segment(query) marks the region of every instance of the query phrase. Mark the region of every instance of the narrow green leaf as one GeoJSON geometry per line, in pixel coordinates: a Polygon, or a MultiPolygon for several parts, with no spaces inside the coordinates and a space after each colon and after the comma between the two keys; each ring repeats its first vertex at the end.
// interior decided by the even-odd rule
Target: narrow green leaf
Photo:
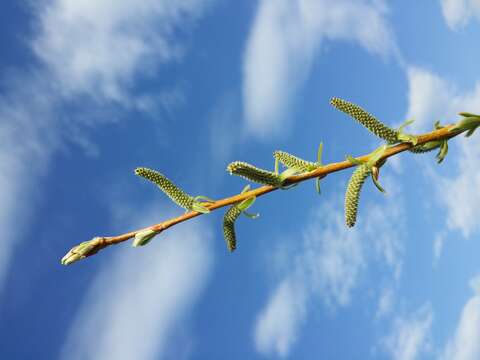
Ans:
{"type": "Polygon", "coordinates": [[[200,203],[198,202],[194,202],[192,205],[192,210],[199,213],[205,213],[203,214],[210,213],[210,210],[200,203]]]}
{"type": "Polygon", "coordinates": [[[289,177],[299,172],[296,169],[290,168],[280,174],[280,180],[282,183],[289,177]]]}
{"type": "Polygon", "coordinates": [[[409,119],[411,120],[407,120],[400,125],[397,131],[400,133],[403,132],[404,128],[413,123],[414,123],[415,120],[413,119],[409,119]]]}
{"type": "Polygon", "coordinates": [[[323,166],[322,160],[323,148],[323,143],[322,141],[319,145],[319,147],[317,153],[317,162],[319,166],[323,166]]]}
{"type": "Polygon", "coordinates": [[[261,215],[258,213],[249,213],[245,211],[243,211],[243,215],[244,215],[249,218],[251,219],[255,219],[259,217],[261,215]]]}
{"type": "Polygon", "coordinates": [[[195,201],[202,200],[203,200],[208,203],[212,203],[216,201],[210,198],[205,196],[199,195],[200,196],[195,196],[194,199],[195,201]]]}
{"type": "Polygon", "coordinates": [[[468,137],[470,137],[475,132],[476,128],[473,128],[469,130],[468,131],[465,136],[468,137]]]}
{"type": "Polygon", "coordinates": [[[371,176],[373,182],[377,189],[381,192],[385,194],[386,192],[382,186],[381,186],[376,178],[377,177],[371,176]]]}
{"type": "Polygon", "coordinates": [[[242,201],[237,205],[236,205],[241,211],[245,211],[246,210],[250,207],[252,206],[256,199],[255,195],[254,197],[249,198],[242,201]]]}
{"type": "Polygon", "coordinates": [[[381,158],[384,154],[388,146],[386,143],[378,148],[369,155],[369,159],[367,162],[367,164],[371,167],[375,165],[381,158]]]}
{"type": "Polygon", "coordinates": [[[320,195],[321,195],[320,182],[320,178],[316,178],[315,184],[317,193],[320,195]]]}
{"type": "Polygon", "coordinates": [[[445,158],[448,152],[448,143],[447,141],[443,141],[442,145],[441,145],[439,153],[437,155],[437,162],[440,164],[445,158]]]}
{"type": "Polygon", "coordinates": [[[480,117],[480,115],[466,112],[461,112],[457,114],[461,115],[459,116],[468,117],[480,117]]]}
{"type": "Polygon", "coordinates": [[[364,162],[361,161],[355,158],[350,155],[346,155],[346,160],[350,162],[353,165],[360,165],[364,163],[364,162]]]}

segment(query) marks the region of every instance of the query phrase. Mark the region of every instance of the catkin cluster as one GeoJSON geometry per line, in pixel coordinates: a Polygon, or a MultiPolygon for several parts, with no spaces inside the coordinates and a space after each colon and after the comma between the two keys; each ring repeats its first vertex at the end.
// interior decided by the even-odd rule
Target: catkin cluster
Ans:
{"type": "Polygon", "coordinates": [[[236,161],[231,163],[227,167],[227,171],[231,174],[237,175],[246,179],[257,183],[279,187],[282,185],[282,180],[281,176],[273,172],[261,169],[254,166],[245,162],[236,161]]]}
{"type": "Polygon", "coordinates": [[[345,198],[345,222],[348,227],[353,227],[356,221],[361,189],[366,179],[372,172],[372,167],[367,164],[364,164],[357,166],[350,179],[347,188],[345,198]]]}
{"type": "MultiPolygon", "coordinates": [[[[433,140],[417,146],[419,138],[413,135],[404,133],[402,129],[413,121],[407,121],[396,130],[389,127],[381,122],[357,105],[338,98],[331,98],[331,104],[337,109],[349,115],[374,134],[387,142],[364,158],[354,158],[347,155],[347,160],[353,165],[357,166],[353,172],[348,183],[345,196],[345,222],[348,227],[353,227],[356,221],[362,187],[367,177],[371,176],[374,184],[381,192],[386,192],[378,182],[379,170],[389,156],[386,151],[390,145],[401,142],[411,144],[408,150],[414,153],[425,153],[438,149],[437,159],[440,164],[448,153],[448,136],[437,134],[433,137],[441,140],[433,140]]],[[[323,146],[320,142],[316,162],[307,161],[283,151],[274,151],[275,165],[275,172],[263,170],[245,162],[237,161],[230,163],[227,168],[228,172],[254,182],[283,189],[287,189],[297,185],[300,181],[307,180],[299,177],[287,181],[293,174],[309,172],[322,167],[321,159],[323,146]],[[288,168],[282,174],[278,174],[278,161],[288,168]]],[[[214,201],[204,196],[191,197],[160,172],[144,167],[140,167],[135,170],[136,174],[156,184],[171,200],[184,209],[201,213],[207,213],[214,209],[224,206],[220,200],[216,205],[214,201]],[[212,206],[205,206],[200,200],[212,203],[212,206]]],[[[73,247],[61,260],[61,264],[68,265],[94,254],[105,247],[125,240],[133,236],[131,232],[117,237],[97,237],[73,247]]],[[[234,204],[225,212],[223,220],[223,232],[227,247],[230,252],[234,252],[237,246],[236,241],[235,222],[242,213],[253,220],[259,214],[250,214],[245,211],[256,201],[256,195],[250,197],[234,204]]],[[[476,114],[463,112],[458,114],[464,118],[448,129],[452,137],[466,131],[467,137],[473,134],[480,125],[480,115],[476,114]]],[[[147,244],[165,228],[153,226],[137,231],[134,235],[133,246],[143,246],[147,244]]],[[[332,172],[339,170],[332,167],[331,171],[327,171],[316,178],[317,191],[320,192],[320,179],[332,172]]],[[[436,121],[434,129],[442,129],[441,125],[436,121]]],[[[253,190],[251,194],[264,194],[265,192],[253,190]]],[[[251,186],[247,185],[241,193],[247,192],[251,186]]],[[[176,218],[172,224],[186,220],[176,218]]]]}
{"type": "Polygon", "coordinates": [[[339,98],[333,97],[330,102],[332,106],[345,113],[349,115],[360,123],[373,133],[382,139],[392,144],[398,142],[398,132],[382,123],[372,115],[357,105],[339,98]]]}
{"type": "Polygon", "coordinates": [[[194,198],[190,196],[178,187],[170,180],[162,174],[154,170],[144,167],[140,167],[135,170],[135,174],[144,178],[154,183],[174,202],[181,207],[187,210],[193,210],[193,206],[195,202],[194,198]]]}
{"type": "Polygon", "coordinates": [[[299,172],[308,172],[316,169],[321,166],[316,163],[307,161],[302,159],[283,151],[274,151],[274,158],[285,166],[289,168],[297,170],[299,172]]]}

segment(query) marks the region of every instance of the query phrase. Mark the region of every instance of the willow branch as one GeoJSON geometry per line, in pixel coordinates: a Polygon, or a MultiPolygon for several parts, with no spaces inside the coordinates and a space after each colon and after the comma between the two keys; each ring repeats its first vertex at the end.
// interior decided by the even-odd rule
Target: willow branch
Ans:
{"type": "MultiPolygon", "coordinates": [[[[147,227],[119,235],[108,237],[97,237],[89,241],[79,245],[85,244],[88,248],[84,253],[84,257],[92,256],[101,250],[111,245],[115,245],[126,241],[134,237],[138,233],[150,230],[155,231],[157,234],[173,226],[204,214],[197,212],[191,211],[184,214],[147,227]]],[[[349,161],[344,161],[327,164],[313,171],[291,176],[286,179],[284,183],[285,186],[296,184],[315,178],[323,178],[330,174],[356,166],[349,161]]],[[[249,198],[262,196],[279,189],[278,187],[268,186],[262,186],[252,190],[209,203],[205,203],[205,207],[212,211],[234,204],[249,198]]],[[[417,146],[432,141],[447,140],[461,134],[465,130],[457,130],[449,131],[455,124],[450,124],[440,129],[427,133],[418,136],[417,146]]],[[[400,153],[408,150],[414,146],[410,143],[402,143],[389,147],[379,160],[385,160],[400,153]]],[[[359,161],[368,160],[368,154],[357,158],[359,161]]],[[[73,248],[70,252],[76,253],[73,248]]]]}

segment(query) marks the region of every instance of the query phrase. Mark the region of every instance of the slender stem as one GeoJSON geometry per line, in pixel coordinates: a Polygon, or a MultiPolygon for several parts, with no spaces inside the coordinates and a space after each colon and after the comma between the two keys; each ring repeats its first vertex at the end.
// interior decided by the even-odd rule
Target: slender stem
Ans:
{"type": "MultiPolygon", "coordinates": [[[[106,247],[124,242],[134,237],[137,233],[148,230],[153,230],[159,233],[175,225],[204,214],[191,211],[180,216],[140,229],[116,236],[108,237],[98,237],[94,240],[95,244],[95,249],[85,256],[91,256],[106,247]]],[[[321,178],[325,177],[329,174],[343,170],[355,166],[349,161],[344,161],[327,164],[313,171],[291,176],[286,179],[284,185],[296,184],[314,178],[321,178]]],[[[205,203],[205,207],[212,211],[241,201],[254,196],[259,197],[271,192],[279,189],[278,187],[268,186],[262,186],[252,190],[209,203],[205,203]]],[[[450,124],[440,129],[418,136],[417,146],[431,141],[442,140],[453,138],[465,131],[449,131],[455,124],[450,124]]],[[[388,148],[379,160],[380,161],[410,149],[413,145],[409,143],[401,143],[388,148]]],[[[360,160],[368,160],[368,154],[357,158],[360,160]]]]}

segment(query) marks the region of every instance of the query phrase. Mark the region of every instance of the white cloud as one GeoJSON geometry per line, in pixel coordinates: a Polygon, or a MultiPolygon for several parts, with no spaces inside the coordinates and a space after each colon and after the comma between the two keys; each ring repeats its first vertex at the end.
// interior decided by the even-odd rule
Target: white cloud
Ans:
{"type": "Polygon", "coordinates": [[[83,1],[69,0],[54,0],[49,6],[42,9],[39,16],[39,36],[35,38],[32,45],[36,53],[52,72],[64,95],[77,95],[86,94],[124,102],[128,100],[128,91],[136,74],[148,75],[155,71],[163,63],[176,59],[181,55],[182,49],[175,37],[175,31],[179,29],[179,24],[198,16],[207,1],[201,0],[164,1],[148,0],[140,2],[132,0],[83,1]]]}
{"type": "Polygon", "coordinates": [[[387,352],[389,352],[394,360],[415,360],[423,353],[430,351],[431,347],[430,338],[430,332],[433,319],[433,312],[430,304],[426,304],[415,312],[406,317],[399,317],[395,320],[393,330],[384,340],[384,345],[387,352]]]}
{"type": "MultiPolygon", "coordinates": [[[[82,303],[69,330],[67,338],[62,350],[62,359],[161,359],[166,352],[180,355],[184,349],[194,345],[187,340],[180,348],[172,349],[169,345],[175,330],[188,331],[188,316],[205,285],[212,264],[211,236],[204,225],[189,224],[174,229],[175,231],[162,233],[150,244],[143,248],[123,248],[110,262],[104,264],[99,274],[95,278],[82,303]]],[[[142,225],[147,222],[153,223],[161,209],[156,208],[143,212],[132,212],[142,221],[142,225]]],[[[138,221],[132,228],[140,225],[138,221]]]]}
{"type": "Polygon", "coordinates": [[[400,242],[404,222],[403,206],[394,195],[395,189],[390,178],[384,176],[383,181],[388,189],[392,189],[387,199],[380,205],[361,206],[358,223],[354,229],[346,228],[343,217],[343,201],[339,198],[325,202],[312,214],[311,218],[303,228],[301,250],[296,254],[291,254],[292,262],[283,267],[288,270],[272,295],[268,304],[260,312],[256,326],[255,337],[258,350],[264,353],[276,353],[286,357],[297,339],[304,318],[308,312],[308,304],[313,304],[317,301],[321,301],[329,308],[349,305],[352,300],[352,294],[371,261],[376,261],[387,268],[382,272],[383,280],[395,285],[401,273],[403,248],[400,242]],[[278,316],[273,320],[275,312],[280,312],[289,316],[278,316]],[[385,207],[388,207],[389,216],[385,218],[385,207]],[[295,286],[285,285],[293,282],[295,286]]]}
{"type": "Polygon", "coordinates": [[[469,283],[471,288],[476,294],[480,295],[480,274],[471,279],[469,283]]]}
{"type": "Polygon", "coordinates": [[[291,279],[287,279],[280,283],[271,296],[266,306],[258,316],[255,331],[255,341],[257,350],[265,354],[274,353],[282,357],[286,356],[297,337],[300,325],[302,324],[305,314],[305,294],[303,289],[297,285],[291,279]]]}
{"type": "Polygon", "coordinates": [[[362,241],[364,241],[358,231],[348,231],[345,226],[342,212],[337,209],[329,209],[325,206],[317,210],[312,222],[306,228],[303,235],[304,248],[302,254],[298,255],[297,264],[298,268],[306,275],[304,281],[309,282],[309,287],[317,292],[329,306],[340,305],[347,305],[351,299],[351,293],[357,282],[360,273],[365,266],[365,251],[362,241]]]}
{"type": "Polygon", "coordinates": [[[390,287],[386,288],[384,288],[381,293],[378,303],[377,311],[376,314],[376,318],[381,318],[391,313],[392,310],[394,305],[394,290],[390,287]]]}
{"type": "MultiPolygon", "coordinates": [[[[480,113],[480,82],[470,91],[461,92],[453,85],[439,76],[426,70],[412,67],[408,70],[409,86],[409,101],[408,118],[414,118],[418,121],[412,125],[417,129],[430,130],[434,121],[439,119],[444,123],[451,123],[457,121],[459,117],[456,113],[463,111],[480,113]],[[430,124],[430,129],[426,127],[430,124]]],[[[460,145],[460,155],[456,160],[458,167],[457,175],[452,178],[446,178],[435,175],[433,183],[438,185],[439,200],[447,208],[447,225],[449,229],[459,229],[467,238],[474,230],[478,230],[478,225],[476,209],[480,203],[480,193],[471,189],[478,189],[480,185],[480,172],[471,164],[476,162],[480,155],[480,140],[477,134],[468,139],[456,139],[454,143],[460,145]]]]}
{"type": "Polygon", "coordinates": [[[388,24],[384,19],[386,8],[382,1],[324,0],[281,0],[275,1],[261,0],[249,37],[244,56],[243,71],[244,75],[243,82],[244,112],[246,119],[247,130],[261,138],[276,132],[286,125],[287,112],[293,96],[308,76],[315,56],[319,52],[322,42],[327,39],[332,40],[338,39],[355,41],[372,53],[384,55],[396,49],[388,24]]]}
{"type": "Polygon", "coordinates": [[[438,261],[442,253],[444,244],[446,239],[446,235],[448,235],[444,232],[441,232],[437,233],[434,239],[433,246],[433,251],[434,263],[435,265],[438,261]]]}
{"type": "MultiPolygon", "coordinates": [[[[29,213],[35,204],[35,194],[31,187],[38,178],[47,172],[50,157],[60,147],[68,143],[76,143],[92,153],[92,148],[84,129],[110,118],[117,110],[134,106],[141,111],[150,109],[147,93],[136,97],[131,92],[137,75],[151,76],[160,64],[179,56],[179,43],[175,30],[200,14],[208,0],[152,1],[137,2],[124,0],[94,1],[55,0],[36,3],[36,35],[30,42],[39,61],[30,68],[17,69],[10,74],[10,78],[3,78],[0,106],[0,195],[2,201],[0,212],[0,224],[7,240],[0,243],[0,290],[7,273],[10,260],[26,226],[29,213]],[[81,103],[82,112],[63,113],[62,108],[75,107],[81,103]]],[[[160,98],[164,103],[170,100],[160,98]]]]}
{"type": "Polygon", "coordinates": [[[480,0],[441,0],[441,3],[443,15],[449,27],[454,30],[462,27],[466,26],[472,17],[476,17],[480,18],[480,0]]]}
{"type": "Polygon", "coordinates": [[[447,225],[449,229],[456,229],[460,230],[466,239],[474,232],[479,230],[479,224],[477,220],[477,210],[480,203],[480,195],[477,190],[480,186],[480,173],[476,167],[470,165],[478,161],[480,154],[480,140],[477,133],[473,137],[463,140],[460,144],[461,152],[460,156],[456,159],[458,166],[457,175],[451,178],[443,178],[438,175],[438,193],[443,195],[438,199],[447,208],[447,225]]]}
{"type": "Polygon", "coordinates": [[[18,242],[26,233],[24,225],[32,214],[32,209],[35,205],[37,198],[35,193],[29,191],[34,183],[36,175],[44,174],[48,165],[48,156],[58,145],[58,135],[50,131],[50,123],[48,119],[52,116],[54,103],[48,93],[48,89],[33,79],[27,87],[19,84],[12,84],[18,89],[17,93],[0,96],[0,198],[2,199],[0,209],[0,225],[3,230],[6,241],[0,242],[0,294],[3,287],[3,282],[7,275],[10,259],[18,242]]]}
{"type": "Polygon", "coordinates": [[[448,122],[454,122],[458,117],[457,113],[461,111],[468,111],[473,112],[480,107],[480,82],[469,92],[461,92],[457,87],[438,75],[422,68],[412,66],[407,69],[408,83],[408,105],[407,118],[416,120],[409,128],[419,131],[432,131],[435,120],[439,120],[443,123],[448,122]]]}
{"type": "Polygon", "coordinates": [[[419,68],[411,67],[407,69],[408,81],[408,102],[409,106],[406,118],[416,120],[409,128],[413,131],[430,131],[433,127],[433,123],[441,117],[450,117],[456,113],[452,103],[452,99],[455,94],[455,89],[444,80],[435,74],[419,68]]]}
{"type": "Polygon", "coordinates": [[[480,344],[478,340],[480,337],[480,276],[478,276],[471,280],[471,286],[475,293],[466,303],[463,308],[462,313],[457,328],[453,337],[448,342],[442,357],[442,360],[475,360],[480,358],[480,344]]]}

